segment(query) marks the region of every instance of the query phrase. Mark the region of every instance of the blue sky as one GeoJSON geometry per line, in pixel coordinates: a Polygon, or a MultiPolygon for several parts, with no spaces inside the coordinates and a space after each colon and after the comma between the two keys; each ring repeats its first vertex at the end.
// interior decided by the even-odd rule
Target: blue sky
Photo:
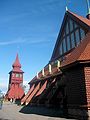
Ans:
{"type": "Polygon", "coordinates": [[[0,52],[0,89],[5,92],[7,89],[9,78],[8,74],[11,69],[12,69],[12,65],[15,59],[16,55],[17,51],[18,52],[21,64],[22,64],[22,69],[25,73],[24,74],[24,84],[28,83],[31,79],[35,76],[36,72],[40,71],[48,62],[50,60],[54,47],[59,31],[64,15],[65,11],[65,7],[67,3],[67,1],[69,1],[68,5],[68,9],[71,11],[83,16],[86,16],[87,11],[86,6],[86,0],[0,0],[0,52]]]}

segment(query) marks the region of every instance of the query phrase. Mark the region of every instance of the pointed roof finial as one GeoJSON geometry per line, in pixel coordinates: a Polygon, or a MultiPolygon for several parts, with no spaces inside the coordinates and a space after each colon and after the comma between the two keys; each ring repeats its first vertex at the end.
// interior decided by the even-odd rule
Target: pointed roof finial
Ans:
{"type": "Polygon", "coordinates": [[[66,11],[68,11],[68,8],[69,0],[67,0],[66,3],[66,11]]]}
{"type": "Polygon", "coordinates": [[[66,5],[66,11],[68,11],[68,7],[66,5]]]}
{"type": "Polygon", "coordinates": [[[12,66],[14,67],[18,67],[21,68],[21,65],[19,61],[18,53],[17,53],[15,61],[12,66]]]}

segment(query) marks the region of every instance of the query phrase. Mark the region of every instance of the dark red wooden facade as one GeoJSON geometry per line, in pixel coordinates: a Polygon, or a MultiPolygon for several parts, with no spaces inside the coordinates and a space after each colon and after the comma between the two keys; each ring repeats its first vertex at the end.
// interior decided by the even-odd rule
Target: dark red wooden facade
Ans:
{"type": "Polygon", "coordinates": [[[75,116],[77,115],[81,117],[82,116],[86,116],[90,115],[89,113],[90,105],[90,20],[88,19],[73,13],[69,11],[66,11],[61,27],[56,43],[51,59],[47,65],[29,82],[30,86],[30,89],[25,97],[21,100],[21,104],[37,104],[41,105],[42,104],[48,106],[58,106],[61,108],[63,108],[63,112],[66,112],[75,116]]]}
{"type": "Polygon", "coordinates": [[[12,66],[13,68],[9,73],[9,82],[8,89],[6,97],[10,100],[12,99],[15,100],[21,99],[24,95],[23,84],[23,73],[24,73],[21,69],[21,65],[19,61],[18,54],[17,55],[15,61],[12,66]]]}

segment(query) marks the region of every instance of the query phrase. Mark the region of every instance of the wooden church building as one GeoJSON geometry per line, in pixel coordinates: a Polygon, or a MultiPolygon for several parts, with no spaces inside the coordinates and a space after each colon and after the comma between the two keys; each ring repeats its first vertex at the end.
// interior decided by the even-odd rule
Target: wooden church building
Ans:
{"type": "Polygon", "coordinates": [[[22,104],[30,105],[28,104],[51,106],[58,107],[62,108],[63,112],[67,112],[67,113],[75,116],[79,115],[80,116],[86,116],[90,115],[90,110],[89,112],[90,106],[90,15],[88,14],[86,18],[78,15],[67,10],[64,17],[61,27],[55,46],[51,59],[47,65],[29,82],[30,86],[30,88],[28,92],[25,97],[22,98],[21,103],[22,104]]]}
{"type": "Polygon", "coordinates": [[[15,61],[12,66],[13,68],[9,73],[9,81],[8,90],[6,96],[7,99],[12,101],[15,100],[13,101],[18,100],[19,100],[24,96],[23,83],[23,73],[24,73],[21,69],[21,63],[20,65],[18,54],[17,55],[15,61]]]}

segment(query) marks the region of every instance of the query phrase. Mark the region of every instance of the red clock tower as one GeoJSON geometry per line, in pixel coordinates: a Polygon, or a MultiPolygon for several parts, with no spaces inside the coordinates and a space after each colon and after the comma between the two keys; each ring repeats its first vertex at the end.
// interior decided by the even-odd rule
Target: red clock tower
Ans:
{"type": "Polygon", "coordinates": [[[18,55],[17,53],[16,59],[12,66],[13,68],[9,73],[9,83],[7,95],[6,95],[9,100],[19,100],[24,96],[23,83],[23,73],[24,73],[21,69],[21,64],[20,64],[18,55]]]}

